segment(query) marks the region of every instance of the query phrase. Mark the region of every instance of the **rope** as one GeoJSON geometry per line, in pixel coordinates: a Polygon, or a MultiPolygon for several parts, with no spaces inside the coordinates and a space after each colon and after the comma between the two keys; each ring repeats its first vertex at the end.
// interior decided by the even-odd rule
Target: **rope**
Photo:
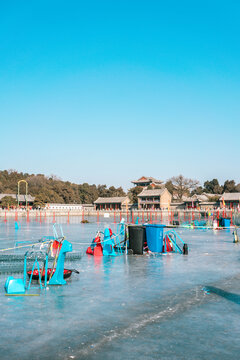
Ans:
{"type": "MultiPolygon", "coordinates": [[[[49,241],[41,242],[36,242],[31,244],[25,245],[9,248],[4,249],[0,249],[0,253],[1,252],[12,250],[23,248],[30,247],[35,245],[39,243],[39,244],[48,244],[51,240],[49,241]]],[[[124,229],[118,234],[114,235],[114,233],[111,237],[111,241],[112,240],[117,237],[124,234],[124,229]]],[[[81,245],[87,245],[87,243],[77,242],[72,242],[71,240],[71,243],[81,245]]],[[[101,244],[102,243],[109,241],[109,239],[105,240],[101,240],[101,244]]],[[[62,237],[58,237],[57,239],[62,239],[62,237]]],[[[121,243],[125,241],[125,240],[121,242],[119,243],[121,243]]]]}
{"type": "MultiPolygon", "coordinates": [[[[222,230],[226,230],[240,228],[239,226],[222,227],[216,227],[216,228],[212,226],[204,226],[192,225],[188,224],[190,225],[180,226],[182,225],[178,226],[172,226],[174,228],[188,228],[195,229],[193,228],[200,229],[205,229],[222,230]]],[[[166,226],[166,227],[171,228],[171,226],[166,226]]]]}
{"type": "MultiPolygon", "coordinates": [[[[21,248],[30,247],[36,245],[36,243],[32,243],[32,244],[20,246],[9,248],[4,249],[0,249],[0,252],[9,251],[9,250],[13,250],[21,248]]],[[[41,244],[48,243],[47,241],[45,242],[39,243],[41,244]]]]}
{"type": "MultiPolygon", "coordinates": [[[[24,262],[25,256],[25,254],[0,254],[0,273],[3,265],[4,266],[10,267],[13,266],[19,266],[16,264],[24,262]]],[[[80,252],[67,253],[66,256],[65,261],[75,261],[81,258],[82,257],[82,253],[79,251],[80,252]]],[[[40,261],[45,260],[45,256],[41,255],[39,255],[38,258],[40,261]]],[[[32,258],[28,258],[28,262],[32,263],[35,260],[32,258]]],[[[54,259],[54,257],[50,256],[48,258],[49,261],[53,261],[54,259]]]]}

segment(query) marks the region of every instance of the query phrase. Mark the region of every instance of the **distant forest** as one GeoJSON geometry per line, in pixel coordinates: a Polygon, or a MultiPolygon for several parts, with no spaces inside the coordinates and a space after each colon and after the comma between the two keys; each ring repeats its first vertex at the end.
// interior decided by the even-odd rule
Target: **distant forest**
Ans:
{"type": "Polygon", "coordinates": [[[195,194],[200,195],[203,193],[211,194],[214,198],[214,195],[219,195],[225,193],[240,192],[240,184],[236,184],[234,180],[226,180],[223,185],[220,185],[218,180],[216,178],[209,181],[204,182],[203,186],[201,186],[198,180],[186,178],[182,175],[181,175],[170,178],[165,184],[165,185],[171,194],[175,195],[177,199],[181,200],[185,196],[191,196],[195,194]]]}
{"type": "MultiPolygon", "coordinates": [[[[92,203],[99,197],[111,197],[126,196],[126,194],[122,188],[122,187],[115,188],[114,186],[107,187],[106,185],[91,185],[87,183],[79,184],[72,183],[68,181],[63,181],[54,175],[48,176],[41,174],[31,174],[19,172],[12,170],[0,171],[0,193],[15,194],[17,193],[17,182],[20,180],[26,180],[28,183],[28,193],[35,197],[35,205],[40,206],[46,203],[92,203]]],[[[214,196],[216,194],[221,194],[225,192],[240,192],[240,184],[236,184],[234,180],[226,180],[223,185],[220,185],[217,179],[205,182],[203,188],[197,180],[185,178],[183,175],[179,175],[168,180],[165,184],[166,187],[176,198],[181,200],[184,194],[188,196],[205,192],[214,196]]],[[[137,196],[142,190],[138,185],[128,190],[128,195],[132,203],[136,203],[138,199],[137,196]]],[[[21,194],[25,194],[25,186],[22,182],[20,190],[21,194]]]]}
{"type": "MultiPolygon", "coordinates": [[[[46,203],[93,203],[98,197],[127,196],[122,187],[116,188],[113,186],[108,187],[105,185],[90,185],[87,183],[79,184],[75,184],[68,181],[63,181],[55,176],[53,175],[48,177],[42,174],[31,174],[19,172],[12,170],[0,171],[0,193],[15,194],[17,193],[17,182],[20,180],[26,180],[28,183],[28,193],[35,197],[35,203],[41,204],[46,203]]],[[[25,194],[25,184],[21,182],[20,189],[21,194],[25,194]]]]}

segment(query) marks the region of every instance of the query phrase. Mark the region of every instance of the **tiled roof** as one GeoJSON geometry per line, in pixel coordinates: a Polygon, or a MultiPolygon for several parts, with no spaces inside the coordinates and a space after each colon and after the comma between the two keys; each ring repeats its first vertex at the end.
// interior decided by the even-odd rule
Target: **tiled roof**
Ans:
{"type": "MultiPolygon", "coordinates": [[[[33,197],[30,195],[25,196],[27,195],[19,195],[19,201],[21,202],[25,202],[27,198],[27,202],[33,202],[35,199],[35,197],[33,197]]],[[[17,198],[18,198],[17,194],[16,197],[17,198]]]]}
{"type": "Polygon", "coordinates": [[[108,204],[113,203],[121,203],[125,201],[127,198],[129,201],[128,197],[108,197],[106,198],[100,197],[93,203],[95,204],[110,203],[108,204]]]}
{"type": "MultiPolygon", "coordinates": [[[[0,200],[1,200],[5,197],[11,197],[17,201],[18,197],[18,195],[16,194],[0,194],[0,200]]],[[[33,202],[35,199],[36,198],[30,195],[27,195],[27,202],[33,202]]],[[[19,201],[21,202],[25,202],[26,200],[26,195],[19,195],[19,201]]]]}
{"type": "Polygon", "coordinates": [[[11,197],[15,199],[16,199],[16,194],[0,194],[0,200],[2,200],[2,198],[7,197],[11,197]]]}
{"type": "Polygon", "coordinates": [[[224,201],[240,201],[240,194],[239,192],[237,193],[225,193],[221,196],[220,200],[223,200],[224,198],[224,201]]]}
{"type": "Polygon", "coordinates": [[[151,182],[160,184],[163,182],[160,180],[158,180],[152,177],[150,177],[142,176],[140,179],[132,181],[132,183],[136,183],[151,182]],[[145,179],[142,179],[143,178],[145,179]]]}
{"type": "Polygon", "coordinates": [[[220,195],[218,194],[211,194],[207,193],[203,193],[199,195],[196,194],[191,197],[185,198],[184,201],[187,202],[192,202],[196,201],[203,202],[203,201],[205,202],[211,200],[212,197],[218,197],[216,196],[220,197],[220,195]]]}
{"type": "Polygon", "coordinates": [[[166,189],[167,188],[162,188],[164,189],[156,189],[150,190],[144,189],[141,193],[137,195],[138,197],[149,196],[161,196],[166,189]]]}

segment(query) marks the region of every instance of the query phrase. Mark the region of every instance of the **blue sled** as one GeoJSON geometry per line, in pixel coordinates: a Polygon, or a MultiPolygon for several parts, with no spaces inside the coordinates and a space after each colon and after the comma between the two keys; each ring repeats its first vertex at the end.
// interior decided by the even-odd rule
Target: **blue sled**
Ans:
{"type": "Polygon", "coordinates": [[[65,285],[66,283],[66,281],[64,279],[64,266],[65,256],[67,252],[71,252],[72,250],[72,245],[66,240],[65,240],[62,242],[62,246],[59,255],[55,272],[52,277],[49,281],[49,285],[65,285]]]}
{"type": "Polygon", "coordinates": [[[110,232],[108,228],[106,228],[104,232],[103,250],[103,255],[106,256],[116,256],[116,254],[114,250],[114,243],[112,239],[111,240],[110,232]]]}
{"type": "Polygon", "coordinates": [[[25,290],[24,283],[22,279],[15,279],[11,276],[9,276],[6,281],[5,284],[5,289],[8,295],[9,294],[25,294],[25,290]]]}

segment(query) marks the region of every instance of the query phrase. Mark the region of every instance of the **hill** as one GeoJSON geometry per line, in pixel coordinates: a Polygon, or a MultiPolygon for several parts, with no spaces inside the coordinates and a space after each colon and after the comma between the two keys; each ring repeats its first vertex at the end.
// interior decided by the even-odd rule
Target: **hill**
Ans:
{"type": "MultiPolygon", "coordinates": [[[[26,180],[28,183],[28,193],[36,197],[36,201],[46,203],[92,203],[99,197],[124,196],[126,195],[122,188],[123,187],[116,188],[113,186],[108,187],[105,185],[91,185],[87,183],[79,184],[72,183],[68,181],[63,181],[55,176],[53,175],[48,177],[42,174],[31,174],[19,172],[12,170],[4,170],[0,172],[0,193],[17,193],[17,184],[19,180],[26,180]]],[[[22,182],[20,189],[21,194],[25,194],[25,186],[22,182]]]]}

